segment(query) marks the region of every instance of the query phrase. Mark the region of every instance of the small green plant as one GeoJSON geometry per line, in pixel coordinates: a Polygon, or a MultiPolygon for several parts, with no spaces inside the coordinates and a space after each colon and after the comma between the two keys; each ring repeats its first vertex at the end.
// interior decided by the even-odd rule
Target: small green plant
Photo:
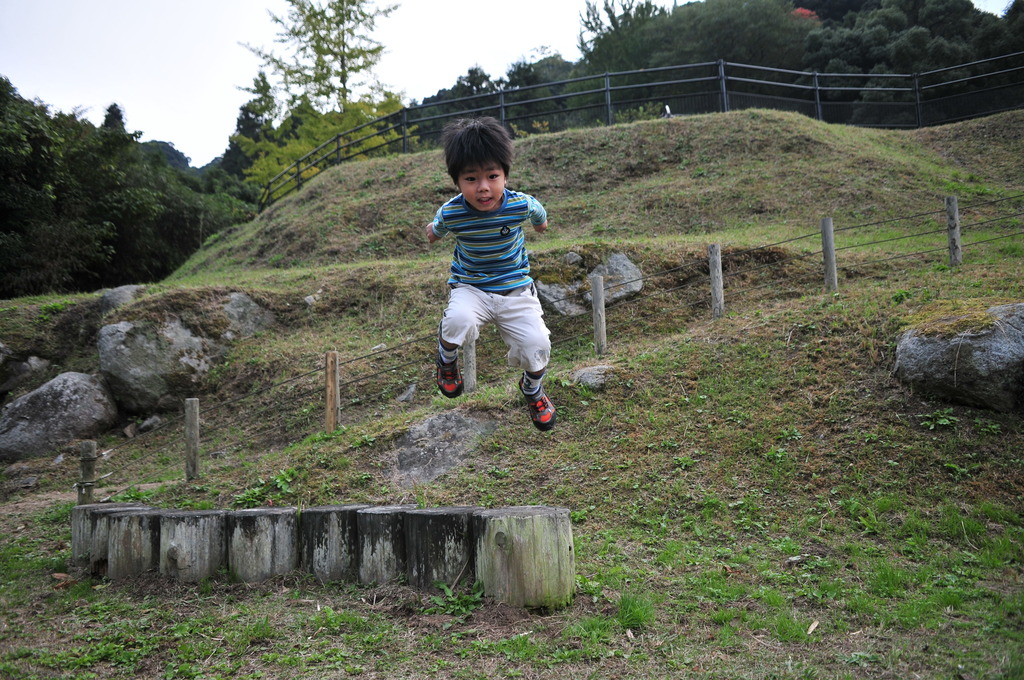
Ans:
{"type": "Polygon", "coordinates": [[[488,469],[488,474],[496,479],[504,479],[510,477],[513,473],[507,468],[498,468],[497,466],[493,466],[488,469]]]}
{"type": "Polygon", "coordinates": [[[914,294],[909,291],[901,289],[895,292],[891,297],[892,302],[897,305],[901,304],[906,301],[912,298],[914,294]]]}
{"type": "Polygon", "coordinates": [[[797,441],[802,439],[802,435],[797,428],[793,427],[791,428],[784,428],[780,433],[777,439],[781,441],[797,441]]]}
{"type": "Polygon", "coordinates": [[[939,428],[950,428],[956,425],[959,419],[952,415],[954,409],[950,408],[944,408],[936,411],[930,414],[922,414],[920,425],[930,430],[935,430],[939,428]]]}
{"type": "Polygon", "coordinates": [[[330,607],[325,607],[309,620],[316,633],[321,631],[333,635],[337,635],[347,632],[361,632],[369,630],[370,626],[365,618],[354,613],[342,610],[336,612],[330,607]]]}
{"type": "Polygon", "coordinates": [[[364,434],[356,437],[349,446],[354,449],[371,446],[376,442],[376,438],[368,434],[364,434]]]}
{"type": "Polygon", "coordinates": [[[422,611],[426,614],[442,614],[464,618],[482,606],[483,592],[483,583],[478,581],[468,590],[457,593],[444,582],[436,582],[435,586],[440,590],[442,594],[430,596],[429,600],[432,604],[422,611]]]}
{"type": "Polygon", "coordinates": [[[48,321],[51,315],[63,311],[73,304],[68,300],[63,300],[61,301],[45,304],[40,307],[40,313],[37,318],[40,321],[48,321]]]}
{"type": "Polygon", "coordinates": [[[602,644],[610,641],[615,620],[599,616],[585,617],[568,627],[565,636],[579,639],[585,644],[602,644]]]}
{"type": "Polygon", "coordinates": [[[131,487],[120,492],[112,496],[111,500],[115,502],[149,502],[156,494],[156,490],[152,489],[142,490],[137,488],[131,487]]]}
{"type": "Polygon", "coordinates": [[[956,481],[961,481],[967,478],[970,478],[980,466],[975,464],[975,465],[962,466],[956,463],[949,462],[942,464],[950,473],[956,481]]]}
{"type": "Polygon", "coordinates": [[[656,615],[655,607],[650,597],[632,592],[624,592],[620,598],[616,615],[616,619],[622,628],[630,630],[638,630],[648,627],[654,622],[656,615]]]}
{"type": "Polygon", "coordinates": [[[696,460],[688,456],[674,456],[672,459],[674,468],[681,470],[686,470],[692,467],[696,464],[696,460]]]}
{"type": "Polygon", "coordinates": [[[983,418],[975,418],[973,422],[975,427],[979,433],[989,435],[996,435],[1000,434],[1001,430],[1000,424],[983,418]]]}

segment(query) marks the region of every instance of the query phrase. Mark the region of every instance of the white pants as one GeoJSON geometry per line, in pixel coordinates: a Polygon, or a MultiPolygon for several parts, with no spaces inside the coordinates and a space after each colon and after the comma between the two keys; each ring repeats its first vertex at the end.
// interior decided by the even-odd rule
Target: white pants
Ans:
{"type": "Polygon", "coordinates": [[[460,346],[479,337],[479,330],[484,323],[492,322],[496,325],[503,340],[509,348],[507,358],[509,365],[534,373],[541,373],[549,363],[551,348],[550,333],[543,320],[543,311],[534,286],[530,285],[519,291],[504,295],[486,292],[469,285],[458,285],[451,290],[448,304],[440,324],[440,336],[447,343],[460,346]]]}

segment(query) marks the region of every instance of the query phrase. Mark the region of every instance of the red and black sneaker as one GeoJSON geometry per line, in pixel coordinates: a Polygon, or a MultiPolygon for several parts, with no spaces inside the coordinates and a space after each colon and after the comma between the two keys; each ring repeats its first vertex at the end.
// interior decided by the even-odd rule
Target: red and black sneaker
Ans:
{"type": "MultiPolygon", "coordinates": [[[[555,408],[550,400],[541,388],[535,395],[524,395],[532,422],[536,428],[542,431],[549,431],[555,426],[557,418],[555,408]]],[[[522,390],[522,380],[520,380],[520,390],[522,390]]]]}
{"type": "Polygon", "coordinates": [[[461,372],[458,366],[457,360],[449,364],[443,364],[438,357],[436,364],[437,366],[437,385],[441,394],[449,398],[454,398],[460,396],[463,392],[464,388],[464,384],[461,372]]]}

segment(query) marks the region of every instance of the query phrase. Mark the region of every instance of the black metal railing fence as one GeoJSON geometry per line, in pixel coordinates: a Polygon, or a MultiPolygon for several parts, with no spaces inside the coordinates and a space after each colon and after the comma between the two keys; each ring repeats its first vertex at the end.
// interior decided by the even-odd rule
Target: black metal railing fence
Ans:
{"type": "Polygon", "coordinates": [[[516,135],[608,125],[664,115],[691,115],[757,108],[793,111],[824,122],[868,127],[919,128],[993,114],[1024,106],[1024,52],[1020,52],[918,74],[854,74],[804,72],[720,61],[596,75],[412,106],[335,135],[271,179],[260,197],[260,211],[298,188],[319,172],[342,161],[398,153],[410,153],[436,147],[444,124],[455,117],[490,115],[500,120],[516,135]]]}

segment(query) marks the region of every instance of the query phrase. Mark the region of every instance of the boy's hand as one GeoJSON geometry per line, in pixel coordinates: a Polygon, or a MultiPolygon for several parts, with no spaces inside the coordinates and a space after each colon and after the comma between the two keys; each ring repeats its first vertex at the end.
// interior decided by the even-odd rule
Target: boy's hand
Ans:
{"type": "Polygon", "coordinates": [[[534,225],[534,228],[536,232],[541,233],[545,231],[548,227],[548,222],[546,221],[542,224],[538,225],[534,225]]]}
{"type": "Polygon", "coordinates": [[[433,230],[433,222],[426,224],[426,235],[428,242],[432,244],[440,238],[436,235],[433,230]]]}

